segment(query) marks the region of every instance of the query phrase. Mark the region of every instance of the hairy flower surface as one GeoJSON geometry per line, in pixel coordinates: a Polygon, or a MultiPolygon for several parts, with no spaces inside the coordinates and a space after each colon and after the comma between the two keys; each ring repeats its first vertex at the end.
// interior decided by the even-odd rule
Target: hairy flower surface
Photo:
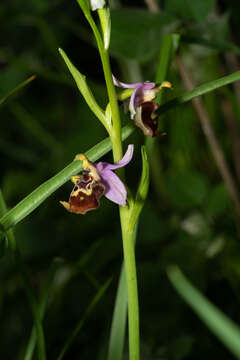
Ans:
{"type": "Polygon", "coordinates": [[[75,185],[70,195],[68,202],[60,201],[61,204],[69,211],[78,214],[84,214],[88,211],[96,209],[99,205],[100,198],[104,195],[110,200],[122,206],[126,205],[127,192],[125,186],[116,174],[111,170],[114,170],[126,166],[132,159],[134,147],[133,145],[129,145],[124,157],[116,164],[112,164],[105,162],[92,163],[87,159],[85,155],[81,154],[76,157],[76,160],[83,160],[83,168],[82,175],[76,175],[71,177],[71,179],[75,185]]]}
{"type": "Polygon", "coordinates": [[[156,111],[158,108],[158,104],[154,100],[157,94],[161,89],[162,87],[166,87],[170,88],[171,84],[167,81],[157,86],[154,82],[140,82],[129,84],[124,83],[119,81],[113,75],[113,79],[115,86],[126,88],[135,88],[130,98],[129,105],[129,110],[131,115],[131,119],[133,119],[136,125],[143,131],[144,135],[152,137],[159,135],[158,126],[157,115],[156,111]]]}

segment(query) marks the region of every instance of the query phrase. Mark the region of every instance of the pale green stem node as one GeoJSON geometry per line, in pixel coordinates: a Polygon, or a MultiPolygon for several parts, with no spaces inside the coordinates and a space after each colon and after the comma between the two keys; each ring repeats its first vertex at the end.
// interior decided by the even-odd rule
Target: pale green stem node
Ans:
{"type": "Polygon", "coordinates": [[[98,10],[98,13],[102,30],[103,34],[104,44],[104,49],[107,50],[108,50],[110,44],[111,26],[111,20],[110,11],[109,7],[105,7],[103,8],[98,10]]]}

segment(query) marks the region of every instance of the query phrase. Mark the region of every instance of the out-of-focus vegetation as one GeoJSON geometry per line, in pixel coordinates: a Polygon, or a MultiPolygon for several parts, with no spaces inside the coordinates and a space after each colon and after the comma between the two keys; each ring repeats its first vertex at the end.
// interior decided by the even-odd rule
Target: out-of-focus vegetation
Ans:
{"type": "MultiPolygon", "coordinates": [[[[151,184],[149,197],[140,219],[136,250],[140,305],[142,359],[195,360],[204,358],[231,359],[232,355],[197,318],[175,292],[166,275],[166,267],[176,263],[187,276],[215,305],[236,322],[240,322],[239,304],[240,300],[240,239],[239,216],[221,176],[193,105],[189,103],[169,111],[160,118],[160,128],[168,134],[155,142],[151,162],[151,184]]],[[[106,95],[100,61],[91,32],[75,0],[14,0],[1,2],[0,10],[1,32],[0,59],[0,98],[4,97],[17,86],[33,74],[37,78],[1,103],[0,143],[1,165],[0,186],[8,207],[12,207],[43,182],[54,175],[70,162],[77,153],[86,151],[106,136],[105,130],[87,107],[58,52],[59,47],[64,49],[81,72],[86,75],[96,98],[100,104],[106,105],[106,95]]],[[[38,300],[46,293],[46,284],[53,276],[43,323],[48,359],[56,359],[62,346],[80,320],[84,316],[91,302],[111,277],[112,281],[84,322],[79,334],[69,349],[66,359],[106,359],[111,320],[122,257],[121,238],[117,207],[104,198],[99,209],[84,216],[69,214],[60,206],[59,200],[67,200],[72,187],[69,182],[58,190],[30,215],[14,228],[15,237],[31,277],[31,284],[38,300]]],[[[114,74],[124,81],[154,80],[158,65],[159,51],[163,36],[170,33],[180,34],[178,53],[193,83],[199,85],[237,71],[239,67],[239,24],[240,4],[236,1],[198,0],[165,0],[158,3],[160,11],[152,14],[144,1],[126,2],[112,1],[112,24],[111,51],[114,74]]],[[[33,323],[31,312],[14,262],[9,252],[2,245],[0,264],[0,359],[23,359],[33,323]]],[[[203,96],[202,105],[206,110],[238,190],[240,177],[240,133],[239,82],[203,96]]],[[[175,55],[170,65],[167,79],[173,84],[173,90],[165,92],[164,101],[187,91],[186,84],[182,79],[179,64],[175,55]]],[[[134,192],[141,170],[140,150],[134,153],[134,161],[127,167],[127,180],[134,192]]],[[[142,144],[143,138],[138,128],[127,142],[142,144]]],[[[122,119],[125,124],[127,119],[122,110],[122,119]]]]}

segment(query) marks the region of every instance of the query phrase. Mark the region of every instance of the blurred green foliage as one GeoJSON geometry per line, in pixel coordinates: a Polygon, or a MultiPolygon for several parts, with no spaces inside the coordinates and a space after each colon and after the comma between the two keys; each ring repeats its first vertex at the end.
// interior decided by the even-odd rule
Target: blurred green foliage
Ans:
{"type": "MultiPolygon", "coordinates": [[[[161,128],[168,134],[155,142],[152,158],[152,180],[149,198],[141,215],[136,250],[139,285],[141,330],[143,359],[196,360],[204,358],[231,359],[232,356],[187,307],[173,290],[166,276],[166,266],[176,263],[209,299],[236,322],[240,322],[239,308],[240,296],[240,268],[239,221],[201,129],[196,113],[190,103],[170,111],[160,119],[161,128]]],[[[76,1],[56,0],[5,1],[0,6],[1,33],[0,60],[0,98],[7,94],[20,83],[33,74],[37,78],[1,105],[0,142],[1,167],[0,186],[8,206],[12,207],[39,185],[59,171],[71,161],[77,153],[85,151],[107,136],[105,130],[89,110],[58,53],[58,47],[63,48],[80,71],[86,75],[95,97],[100,104],[106,104],[106,94],[100,62],[91,33],[76,1]]],[[[122,256],[118,211],[114,204],[102,199],[100,208],[84,217],[67,213],[59,204],[59,200],[67,200],[72,187],[69,182],[50,197],[36,210],[15,227],[14,231],[21,252],[31,275],[32,285],[36,296],[40,297],[52,263],[59,259],[43,323],[46,339],[48,358],[54,359],[95,296],[109,277],[113,276],[112,283],[85,324],[66,355],[66,359],[105,359],[114,302],[122,256]]],[[[174,32],[181,34],[179,51],[195,84],[201,84],[236,71],[239,66],[238,53],[240,4],[236,1],[205,1],[163,0],[158,2],[162,12],[151,15],[143,1],[127,2],[113,2],[111,51],[114,74],[124,81],[140,80],[136,74],[146,80],[154,80],[157,69],[159,50],[163,34],[174,32]]],[[[7,252],[0,260],[0,359],[23,359],[32,324],[31,312],[11,254],[7,252]]],[[[239,136],[239,95],[237,86],[228,86],[228,94],[218,91],[207,94],[203,100],[232,172],[237,180],[233,148],[233,134],[229,122],[233,117],[237,130],[234,135],[239,136]],[[224,111],[224,104],[228,105],[229,111],[224,111]]],[[[127,167],[127,181],[134,192],[141,175],[140,148],[134,153],[134,161],[127,167]]],[[[173,91],[164,93],[169,99],[186,91],[174,61],[170,66],[168,79],[173,85],[173,91]]],[[[137,145],[143,142],[142,134],[138,130],[128,139],[137,145]]],[[[126,117],[122,112],[122,120],[126,123],[126,117]]]]}

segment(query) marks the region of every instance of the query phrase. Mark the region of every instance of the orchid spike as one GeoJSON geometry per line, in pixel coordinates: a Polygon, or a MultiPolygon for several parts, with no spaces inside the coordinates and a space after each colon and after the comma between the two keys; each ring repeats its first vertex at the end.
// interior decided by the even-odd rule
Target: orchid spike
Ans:
{"type": "Polygon", "coordinates": [[[158,130],[158,126],[156,110],[158,109],[158,104],[154,100],[158,92],[164,87],[171,88],[171,84],[166,81],[158,85],[152,82],[140,82],[129,84],[124,83],[119,81],[113,76],[114,85],[119,87],[126,88],[133,88],[134,90],[131,96],[129,103],[129,110],[131,115],[131,119],[134,120],[135,124],[143,131],[144,135],[148,136],[153,137],[159,134],[158,130]]]}
{"type": "Polygon", "coordinates": [[[99,205],[100,198],[104,195],[110,200],[122,206],[126,206],[127,191],[124,185],[117,175],[111,170],[114,170],[126,166],[131,160],[133,155],[134,145],[129,145],[124,157],[116,164],[111,164],[106,162],[92,163],[87,159],[85,155],[81,154],[76,156],[75,160],[83,160],[83,170],[82,175],[76,175],[71,177],[71,179],[75,185],[72,191],[68,202],[60,201],[61,204],[69,211],[78,214],[84,214],[88,211],[96,209],[99,205]]]}

